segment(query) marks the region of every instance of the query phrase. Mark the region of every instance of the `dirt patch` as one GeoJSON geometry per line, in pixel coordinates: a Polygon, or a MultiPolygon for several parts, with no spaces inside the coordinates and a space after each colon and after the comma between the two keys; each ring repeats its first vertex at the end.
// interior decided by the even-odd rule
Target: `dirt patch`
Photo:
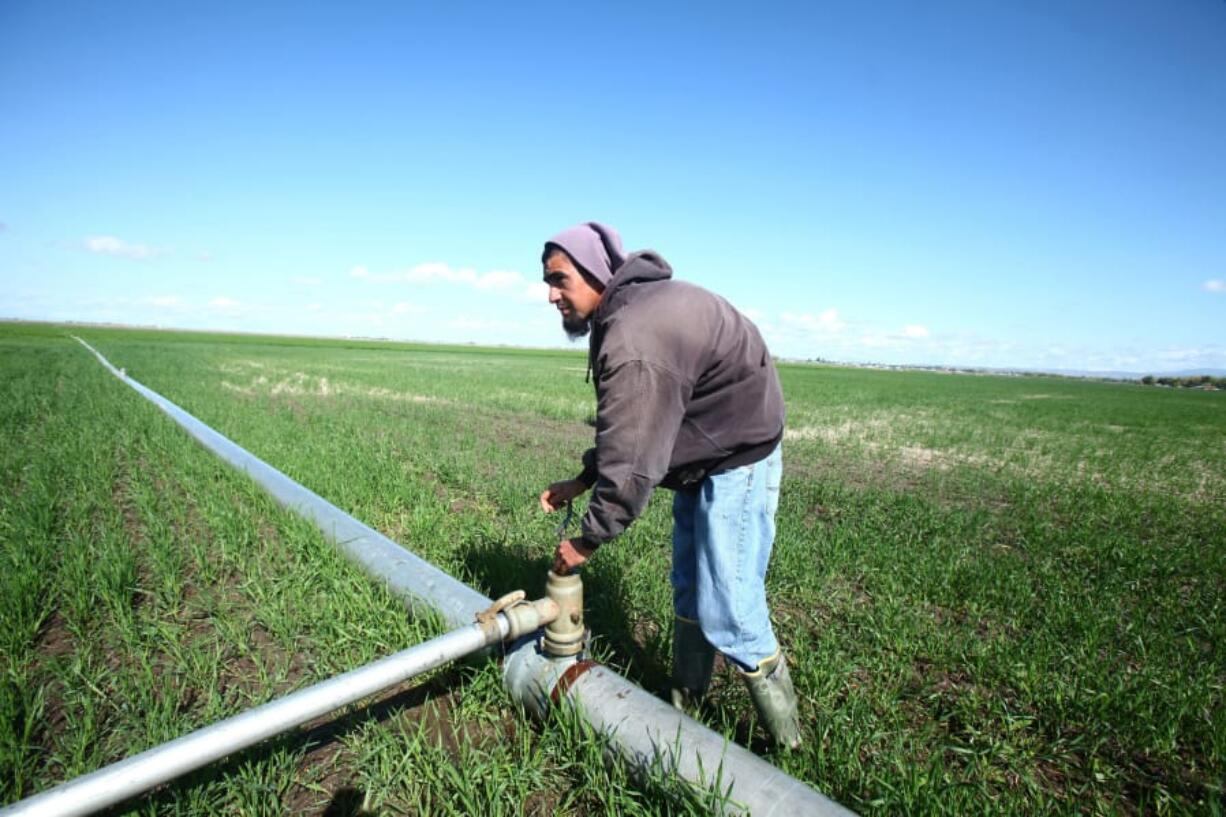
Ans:
{"type": "Polygon", "coordinates": [[[366,798],[355,782],[359,778],[358,759],[340,742],[343,736],[364,724],[374,722],[404,733],[421,733],[427,742],[441,747],[453,758],[459,757],[459,745],[482,741],[514,740],[515,725],[504,718],[501,727],[457,732],[453,713],[461,692],[454,688],[454,679],[439,677],[424,684],[411,679],[364,702],[357,708],[339,716],[332,712],[310,723],[290,740],[311,746],[299,764],[295,782],[286,795],[284,804],[289,814],[316,814],[359,815],[366,798]]]}
{"type": "MultiPolygon", "coordinates": [[[[36,640],[35,658],[30,677],[40,677],[44,672],[53,673],[50,667],[64,657],[75,653],[78,645],[65,620],[57,608],[45,621],[36,640]]],[[[67,727],[68,720],[64,704],[62,683],[53,675],[44,685],[44,706],[36,739],[41,746],[48,747],[56,746],[67,727]]]]}
{"type": "Polygon", "coordinates": [[[147,475],[156,472],[144,456],[139,456],[132,463],[121,450],[119,458],[119,468],[117,476],[112,485],[112,504],[121,511],[123,530],[126,538],[131,544],[135,576],[133,585],[128,589],[128,601],[134,612],[150,598],[150,594],[144,589],[152,585],[153,570],[149,563],[147,551],[148,545],[147,533],[133,494],[133,474],[147,475]]]}
{"type": "Polygon", "coordinates": [[[917,445],[912,446],[904,446],[898,449],[901,460],[907,466],[913,468],[947,470],[950,466],[950,455],[946,452],[917,445]]]}
{"type": "Polygon", "coordinates": [[[907,491],[915,489],[920,483],[920,474],[917,469],[903,467],[900,463],[881,458],[849,458],[843,455],[827,457],[815,456],[803,458],[796,457],[784,458],[785,481],[795,479],[822,482],[834,482],[847,488],[858,490],[871,489],[893,491],[907,491]]]}
{"type": "Polygon", "coordinates": [[[847,440],[863,440],[880,437],[889,433],[896,423],[908,418],[877,417],[864,420],[852,420],[823,425],[803,425],[786,427],[784,433],[784,441],[817,440],[832,443],[847,440]]]}
{"type": "Polygon", "coordinates": [[[1062,768],[1053,761],[1040,759],[1035,761],[1033,767],[1037,777],[1042,780],[1044,789],[1058,799],[1066,799],[1066,785],[1067,777],[1062,768]]]}
{"type": "Polygon", "coordinates": [[[35,641],[35,651],[43,659],[50,659],[73,653],[76,649],[76,641],[60,611],[56,608],[44,622],[35,641]]]}
{"type": "MultiPolygon", "coordinates": [[[[433,471],[426,470],[422,471],[413,471],[413,475],[423,482],[441,505],[445,505],[447,513],[458,514],[472,514],[481,513],[482,505],[476,497],[468,496],[460,486],[448,485],[433,471]]],[[[396,539],[398,535],[391,538],[396,539]]]]}
{"type": "Polygon", "coordinates": [[[587,423],[559,420],[538,415],[509,412],[489,412],[482,414],[479,422],[474,424],[474,430],[481,432],[483,437],[501,442],[508,442],[524,448],[542,445],[559,445],[572,446],[577,440],[591,445],[592,433],[587,423]]]}
{"type": "Polygon", "coordinates": [[[452,402],[443,398],[409,392],[397,392],[383,387],[355,388],[339,385],[335,387],[336,393],[349,393],[372,398],[399,401],[420,404],[435,404],[446,405],[452,402]]]}
{"type": "Polygon", "coordinates": [[[63,684],[57,679],[52,679],[44,684],[44,699],[42,715],[35,730],[34,741],[46,750],[50,750],[59,744],[68,727],[67,707],[65,706],[63,684]]]}
{"type": "Polygon", "coordinates": [[[784,640],[790,638],[788,634],[794,632],[800,626],[807,626],[811,629],[816,630],[831,619],[830,610],[816,604],[812,607],[806,607],[792,602],[782,601],[776,601],[771,604],[772,617],[777,623],[776,629],[780,638],[784,640]]]}
{"type": "Polygon", "coordinates": [[[244,386],[224,380],[220,384],[223,389],[240,393],[246,395],[252,395],[259,391],[268,384],[268,378],[260,374],[252,380],[248,385],[244,386]]]}
{"type": "Polygon", "coordinates": [[[261,361],[249,359],[236,359],[221,364],[217,367],[219,371],[227,373],[244,373],[251,369],[263,369],[267,368],[267,364],[261,361]]]}
{"type": "Polygon", "coordinates": [[[927,609],[937,627],[952,626],[971,629],[979,639],[986,639],[1004,635],[1016,635],[1016,627],[1011,623],[1005,623],[993,621],[985,617],[973,617],[964,609],[953,610],[937,604],[928,604],[927,609]]]}
{"type": "Polygon", "coordinates": [[[802,524],[810,531],[819,524],[827,526],[833,526],[840,515],[838,511],[819,503],[814,503],[806,512],[802,520],[802,524]]]}
{"type": "Polygon", "coordinates": [[[647,618],[639,618],[632,623],[630,633],[631,639],[640,650],[645,650],[648,644],[658,640],[660,636],[660,624],[654,620],[647,618]]]}
{"type": "MultiPolygon", "coordinates": [[[[256,395],[329,398],[347,396],[423,404],[448,404],[452,401],[425,394],[395,391],[384,387],[372,387],[341,381],[331,380],[327,377],[300,371],[282,373],[277,380],[265,374],[258,374],[245,384],[222,378],[219,384],[222,389],[248,396],[256,395]]],[[[241,370],[223,370],[229,374],[241,374],[241,370]]]]}
{"type": "Polygon", "coordinates": [[[533,792],[524,802],[524,813],[530,815],[555,815],[559,813],[559,807],[562,797],[562,793],[553,789],[533,792]]]}
{"type": "MultiPolygon", "coordinates": [[[[969,693],[977,693],[986,697],[988,690],[974,682],[968,674],[961,670],[947,669],[935,672],[935,677],[925,686],[929,693],[954,699],[969,693]]],[[[933,676],[930,671],[929,677],[933,676]]],[[[918,672],[920,667],[916,667],[918,672]]]]}
{"type": "Polygon", "coordinates": [[[365,799],[363,793],[352,784],[357,777],[356,760],[336,738],[321,740],[308,733],[303,740],[311,746],[300,762],[294,784],[290,786],[283,802],[287,814],[334,814],[345,817],[361,814],[365,799]]]}
{"type": "MultiPolygon", "coordinates": [[[[259,623],[251,622],[247,644],[238,648],[228,647],[223,654],[218,679],[218,694],[228,701],[243,704],[254,699],[279,697],[304,685],[308,679],[307,660],[302,653],[285,649],[259,623]],[[283,676],[268,686],[268,675],[283,676]]],[[[200,637],[208,638],[207,632],[201,632],[200,637]]]]}
{"type": "MultiPolygon", "coordinates": [[[[144,528],[138,511],[132,497],[132,483],[131,472],[133,467],[121,453],[118,473],[112,484],[112,504],[120,510],[123,522],[123,530],[129,540],[135,544],[141,542],[144,536],[144,528]]],[[[136,463],[135,468],[142,473],[149,473],[149,463],[142,458],[136,463]]]]}

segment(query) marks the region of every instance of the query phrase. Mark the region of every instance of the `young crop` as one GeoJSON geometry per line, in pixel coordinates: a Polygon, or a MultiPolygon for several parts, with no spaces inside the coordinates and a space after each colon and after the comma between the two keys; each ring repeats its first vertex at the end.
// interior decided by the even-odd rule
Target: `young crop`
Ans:
{"type": "MultiPolygon", "coordinates": [[[[785,365],[780,369],[788,405],[784,484],[768,590],[802,705],[806,746],[772,760],[860,813],[1209,813],[1220,800],[1226,768],[1226,612],[1226,403],[1222,394],[1053,378],[965,376],[785,365]]],[[[56,327],[0,325],[0,662],[0,792],[5,803],[438,633],[439,624],[418,618],[344,562],[316,531],[203,450],[56,327]]],[[[518,588],[539,596],[555,539],[534,498],[546,483],[574,474],[591,437],[594,402],[582,354],[91,329],[78,332],[125,371],[319,494],[491,597],[518,588]]],[[[564,714],[539,727],[506,700],[494,664],[445,668],[365,705],[204,770],[128,807],[136,813],[507,813],[705,813],[719,794],[680,791],[664,776],[644,784],[603,760],[601,739],[564,714]]],[[[642,518],[585,569],[587,615],[597,656],[649,690],[666,685],[669,661],[669,496],[661,491],[642,518]]],[[[732,740],[766,749],[741,684],[724,668],[703,717],[732,740]]]]}

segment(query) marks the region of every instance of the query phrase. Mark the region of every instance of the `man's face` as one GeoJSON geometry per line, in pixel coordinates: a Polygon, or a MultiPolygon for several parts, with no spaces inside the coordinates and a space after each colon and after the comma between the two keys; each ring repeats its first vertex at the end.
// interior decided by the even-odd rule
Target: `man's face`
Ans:
{"type": "Polygon", "coordinates": [[[565,252],[553,251],[544,264],[543,279],[548,287],[548,300],[561,312],[564,331],[573,339],[586,335],[590,328],[590,320],[601,300],[602,292],[591,285],[565,252]]]}

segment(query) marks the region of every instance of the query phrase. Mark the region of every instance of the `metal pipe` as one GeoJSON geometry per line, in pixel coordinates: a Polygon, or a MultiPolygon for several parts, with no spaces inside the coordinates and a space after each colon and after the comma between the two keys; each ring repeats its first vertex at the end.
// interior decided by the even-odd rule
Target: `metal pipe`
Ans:
{"type": "Polygon", "coordinates": [[[854,813],[747,750],[702,725],[603,666],[596,665],[572,679],[566,696],[586,715],[588,723],[599,732],[608,734],[617,752],[641,769],[660,768],[666,772],[727,795],[726,811],[781,817],[785,815],[809,815],[813,817],[843,817],[854,813]]]}
{"type": "Polygon", "coordinates": [[[514,698],[541,719],[552,705],[571,704],[593,728],[605,735],[611,749],[641,773],[655,770],[677,775],[696,787],[716,789],[728,798],[724,812],[777,817],[806,814],[812,817],[844,817],[854,813],[749,751],[693,719],[604,666],[581,658],[550,658],[535,641],[525,641],[511,647],[504,661],[504,683],[514,698]]]}
{"type": "Polygon", "coordinates": [[[118,378],[152,402],[209,450],[256,481],[282,505],[309,519],[353,561],[369,575],[385,583],[390,590],[412,607],[413,601],[421,601],[440,614],[450,627],[458,627],[472,622],[475,615],[489,607],[491,600],[333,505],[228,439],[173,403],[116,368],[95,349],[79,337],[73,336],[118,378]]]}
{"type": "MultiPolygon", "coordinates": [[[[611,747],[640,771],[652,768],[654,760],[697,786],[711,786],[717,781],[731,802],[730,809],[756,815],[845,815],[853,813],[745,749],[669,706],[651,694],[596,663],[576,657],[552,658],[542,653],[536,638],[524,637],[507,649],[502,677],[510,695],[529,711],[542,716],[551,705],[570,700],[589,723],[607,732],[611,747]]],[[[115,375],[152,401],[214,453],[245,471],[285,505],[311,519],[370,575],[410,603],[417,598],[435,606],[452,624],[462,624],[490,606],[491,600],[461,583],[289,479],[159,395],[127,376],[81,339],[77,338],[115,375]],[[357,532],[356,539],[344,540],[337,533],[357,532]]]]}
{"type": "Polygon", "coordinates": [[[2,817],[67,817],[90,814],[121,802],[224,757],[480,649],[507,636],[514,628],[506,615],[497,614],[494,626],[471,624],[385,658],[255,708],[60,785],[0,810],[2,817]]]}

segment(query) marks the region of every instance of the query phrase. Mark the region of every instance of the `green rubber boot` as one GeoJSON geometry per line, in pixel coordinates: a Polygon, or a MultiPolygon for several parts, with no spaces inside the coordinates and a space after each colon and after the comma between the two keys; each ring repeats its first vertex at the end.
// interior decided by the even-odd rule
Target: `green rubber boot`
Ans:
{"type": "Polygon", "coordinates": [[[697,621],[677,616],[674,621],[673,642],[673,661],[671,699],[673,706],[682,711],[691,712],[701,704],[705,696],[712,677],[714,660],[716,651],[703,634],[697,621]]]}
{"type": "Polygon", "coordinates": [[[777,651],[773,656],[762,661],[754,672],[742,671],[750,696],[761,720],[777,746],[796,749],[801,745],[801,738],[796,695],[787,667],[787,663],[781,651],[777,651]]]}

